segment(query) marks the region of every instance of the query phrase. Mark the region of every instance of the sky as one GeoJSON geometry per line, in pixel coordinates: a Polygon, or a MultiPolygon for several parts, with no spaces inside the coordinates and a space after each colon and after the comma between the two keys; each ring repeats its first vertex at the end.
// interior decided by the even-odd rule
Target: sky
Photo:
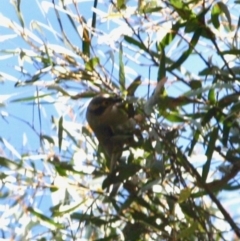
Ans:
{"type": "MultiPolygon", "coordinates": [[[[46,99],[50,104],[38,106],[37,103],[32,102],[32,104],[28,102],[24,103],[16,102],[12,103],[13,100],[32,96],[37,90],[43,94],[41,87],[37,88],[32,86],[26,87],[15,87],[16,81],[21,81],[26,80],[25,76],[15,69],[17,65],[21,64],[21,60],[15,56],[7,56],[5,52],[0,55],[0,74],[7,74],[16,79],[14,80],[5,75],[0,82],[0,110],[0,129],[1,137],[6,139],[1,148],[2,154],[6,153],[10,153],[12,158],[18,158],[17,153],[28,152],[35,154],[41,154],[39,147],[40,142],[36,132],[50,135],[57,135],[51,124],[51,116],[60,117],[67,109],[63,110],[57,103],[57,101],[66,101],[61,99],[57,100],[50,96],[46,99]],[[6,149],[6,141],[11,145],[6,149]],[[41,112],[41,118],[39,118],[39,109],[41,112]],[[15,149],[15,153],[10,146],[15,149]],[[2,107],[1,103],[5,104],[2,107]]],[[[35,1],[23,0],[21,3],[21,9],[23,13],[24,20],[27,28],[32,29],[33,33],[38,33],[35,28],[33,19],[47,25],[51,24],[57,33],[59,29],[53,10],[50,8],[45,16],[44,11],[39,11],[39,6],[43,9],[47,10],[51,1],[35,1]]],[[[14,36],[12,31],[3,27],[0,22],[0,50],[22,49],[29,48],[20,38],[14,36]],[[13,36],[7,41],[3,41],[5,36],[13,36]]],[[[104,32],[112,31],[112,38],[114,38],[118,32],[118,18],[114,23],[106,21],[101,22],[100,26],[103,33],[99,41],[103,43],[108,40],[109,35],[104,35],[104,32]]],[[[15,11],[9,0],[1,0],[0,9],[0,13],[14,21],[18,22],[17,16],[15,11]]],[[[197,77],[199,69],[203,68],[203,64],[197,57],[186,61],[185,64],[191,70],[191,74],[197,77]]],[[[64,29],[65,29],[69,38],[77,47],[82,45],[76,33],[72,29],[70,24],[66,17],[64,29]]],[[[84,18],[89,19],[92,15],[92,1],[79,1],[79,10],[84,13],[84,18]]],[[[143,77],[143,82],[149,77],[147,72],[142,73],[144,69],[131,62],[131,66],[135,66],[133,73],[125,67],[128,72],[128,81],[135,77],[140,73],[143,77]]],[[[183,91],[183,86],[176,83],[166,86],[171,96],[176,96],[183,91]]],[[[57,36],[46,30],[46,41],[52,44],[61,44],[57,36]]],[[[98,52],[100,57],[105,55],[108,46],[100,43],[99,44],[98,52]]],[[[74,110],[79,111],[79,116],[76,117],[75,121],[85,121],[84,113],[75,107],[74,110]]],[[[36,69],[30,61],[24,67],[29,71],[34,73],[36,69]]],[[[146,84],[138,90],[139,95],[146,95],[146,84]]],[[[157,68],[153,68],[151,74],[151,80],[156,77],[157,68]]],[[[175,51],[174,47],[177,47],[177,43],[169,50],[168,54],[174,55],[175,51]]],[[[51,81],[51,76],[45,76],[46,81],[51,81]]],[[[207,46],[207,42],[200,47],[200,50],[207,46]]],[[[66,106],[71,106],[72,101],[66,102],[66,106]]],[[[108,8],[102,3],[100,6],[105,6],[104,11],[108,8]]],[[[169,80],[172,81],[172,76],[168,76],[169,80]]],[[[230,201],[238,199],[232,194],[235,197],[230,201]]],[[[230,203],[227,204],[230,208],[230,203]]]]}

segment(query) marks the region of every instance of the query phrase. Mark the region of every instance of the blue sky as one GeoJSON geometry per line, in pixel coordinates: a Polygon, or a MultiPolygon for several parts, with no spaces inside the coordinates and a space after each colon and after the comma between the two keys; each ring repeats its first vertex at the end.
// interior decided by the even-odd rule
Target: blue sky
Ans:
{"type": "MultiPolygon", "coordinates": [[[[37,132],[56,137],[56,133],[51,124],[51,116],[58,117],[65,113],[66,119],[68,115],[63,111],[63,113],[54,105],[49,104],[41,106],[41,119],[39,119],[39,106],[35,103],[12,103],[11,100],[21,98],[32,96],[36,91],[36,87],[14,87],[15,81],[3,78],[3,84],[0,84],[0,101],[5,103],[5,107],[0,107],[0,112],[2,116],[0,120],[0,129],[1,137],[4,137],[19,153],[28,152],[36,154],[40,152],[39,143],[39,138],[30,126],[34,127],[37,132]],[[14,117],[23,119],[27,124],[14,117]],[[26,145],[24,141],[25,137],[28,140],[26,145]],[[10,116],[4,116],[8,113],[10,116]]],[[[21,8],[26,26],[29,29],[40,37],[37,33],[38,30],[34,28],[33,19],[45,24],[51,24],[57,32],[59,29],[54,12],[51,8],[45,17],[44,13],[39,11],[39,7],[35,1],[21,1],[21,8]]],[[[6,73],[16,78],[16,80],[22,81],[26,80],[26,76],[24,76],[14,68],[22,61],[15,56],[4,59],[1,59],[7,56],[5,52],[0,55],[0,73],[6,73]]],[[[9,41],[2,41],[3,37],[9,34],[14,34],[11,30],[5,28],[0,25],[0,39],[1,43],[0,48],[1,50],[21,48],[25,49],[30,47],[19,38],[10,38],[9,41]]],[[[183,67],[191,71],[190,75],[198,77],[199,72],[204,66],[203,62],[196,56],[186,61],[183,67]]],[[[132,61],[126,62],[134,71],[128,73],[128,81],[135,78],[140,73],[144,82],[148,77],[147,67],[138,65],[132,61]]],[[[9,0],[1,0],[0,9],[0,13],[14,21],[18,22],[17,16],[9,0]]],[[[64,14],[61,16],[66,20],[64,28],[66,31],[70,40],[77,46],[81,47],[81,42],[75,31],[74,32],[68,20],[64,14]]],[[[85,121],[84,112],[81,111],[77,105],[84,104],[84,101],[70,101],[65,103],[68,106],[74,105],[75,122],[81,121],[85,121]]],[[[79,2],[79,9],[86,19],[90,19],[92,15],[91,9],[92,1],[79,2]]],[[[177,96],[184,91],[184,86],[174,81],[173,84],[167,84],[167,90],[171,96],[177,96]]],[[[110,32],[119,26],[116,19],[115,23],[106,21],[99,24],[103,33],[102,40],[106,41],[104,33],[110,32]]],[[[47,43],[62,45],[57,37],[53,35],[51,31],[45,31],[41,37],[45,35],[47,43]]],[[[98,46],[97,52],[102,59],[106,60],[105,56],[109,46],[104,44],[98,46]]],[[[146,96],[147,82],[145,82],[138,92],[139,96],[146,96]]],[[[29,72],[33,73],[37,70],[30,62],[23,65],[29,72]]],[[[179,51],[179,47],[176,42],[175,46],[177,50],[170,48],[168,54],[174,56],[179,51]]],[[[153,67],[150,78],[155,81],[157,73],[157,67],[153,67]]],[[[204,50],[204,45],[199,47],[199,51],[203,51],[208,56],[207,42],[204,50]]],[[[47,8],[47,3],[51,3],[51,1],[37,1],[41,6],[47,8]]],[[[62,100],[57,100],[49,97],[49,103],[62,100]]],[[[102,10],[106,11],[107,6],[101,3],[102,10]]],[[[39,93],[43,92],[45,88],[38,87],[39,93]]],[[[219,64],[222,62],[218,59],[212,60],[219,64]]],[[[51,80],[51,76],[47,75],[44,79],[51,80]]],[[[117,71],[115,68],[113,76],[117,77],[117,71]]],[[[111,69],[111,61],[109,61],[108,69],[111,69]]],[[[168,76],[170,82],[175,78],[168,76]]],[[[116,53],[115,58],[117,64],[117,54],[116,53]]],[[[147,63],[147,59],[143,60],[147,63]]]]}

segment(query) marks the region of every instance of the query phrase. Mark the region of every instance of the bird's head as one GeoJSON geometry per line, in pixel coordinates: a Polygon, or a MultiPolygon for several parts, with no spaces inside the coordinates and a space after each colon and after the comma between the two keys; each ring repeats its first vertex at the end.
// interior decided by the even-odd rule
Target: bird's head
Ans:
{"type": "Polygon", "coordinates": [[[93,98],[90,102],[87,109],[86,117],[89,124],[91,128],[92,128],[94,132],[96,128],[106,126],[111,126],[113,127],[120,124],[124,123],[128,119],[128,115],[124,109],[123,99],[117,96],[111,96],[106,94],[100,95],[99,95],[93,98]]]}

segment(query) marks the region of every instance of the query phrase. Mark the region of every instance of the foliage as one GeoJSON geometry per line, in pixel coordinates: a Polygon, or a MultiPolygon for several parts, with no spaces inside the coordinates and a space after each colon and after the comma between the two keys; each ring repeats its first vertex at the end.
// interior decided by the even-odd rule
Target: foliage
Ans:
{"type": "Polygon", "coordinates": [[[1,92],[1,126],[7,125],[8,133],[14,132],[15,127],[25,136],[21,147],[16,137],[8,137],[1,133],[1,222],[2,238],[22,240],[229,240],[240,236],[239,220],[235,214],[236,207],[231,207],[228,203],[239,189],[239,106],[239,23],[238,14],[240,10],[239,2],[191,1],[117,0],[113,2],[101,1],[31,1],[31,8],[37,10],[31,13],[27,1],[11,1],[13,13],[11,18],[2,11],[0,15],[1,43],[1,60],[0,77],[6,92],[1,92]],[[139,143],[124,152],[124,161],[120,162],[113,174],[109,172],[108,164],[104,156],[97,148],[97,142],[85,119],[85,112],[89,98],[99,93],[118,94],[135,107],[135,112],[141,117],[138,126],[143,136],[139,143]],[[115,181],[122,184],[115,197],[108,194],[108,189],[115,181]],[[154,106],[148,105],[154,92],[157,99],[154,106]],[[160,91],[156,90],[165,78],[169,78],[160,91]]]}

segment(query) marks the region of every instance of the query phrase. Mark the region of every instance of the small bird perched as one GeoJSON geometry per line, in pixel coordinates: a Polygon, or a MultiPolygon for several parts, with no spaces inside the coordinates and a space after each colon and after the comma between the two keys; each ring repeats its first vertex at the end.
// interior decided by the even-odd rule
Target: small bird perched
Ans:
{"type": "Polygon", "coordinates": [[[117,158],[120,158],[126,139],[121,129],[130,119],[130,115],[126,109],[124,104],[122,98],[115,96],[110,96],[106,94],[94,97],[90,102],[87,109],[86,116],[88,122],[90,126],[94,132],[99,142],[99,144],[102,148],[106,157],[110,162],[110,172],[114,168],[115,164],[117,158]]]}
{"type": "MultiPolygon", "coordinates": [[[[122,183],[117,181],[119,177],[116,173],[118,173],[118,169],[116,167],[116,163],[121,161],[122,152],[127,148],[134,147],[140,143],[133,138],[136,137],[141,141],[142,137],[140,132],[136,128],[138,119],[133,107],[133,105],[123,101],[123,99],[119,97],[115,96],[110,96],[105,94],[94,97],[90,102],[87,109],[86,116],[88,122],[90,126],[94,132],[105,155],[108,165],[110,172],[108,176],[103,183],[103,187],[108,187],[113,183],[109,196],[114,197],[117,193],[118,189],[121,184],[122,183]]],[[[129,184],[132,181],[128,181],[129,184]]]]}

